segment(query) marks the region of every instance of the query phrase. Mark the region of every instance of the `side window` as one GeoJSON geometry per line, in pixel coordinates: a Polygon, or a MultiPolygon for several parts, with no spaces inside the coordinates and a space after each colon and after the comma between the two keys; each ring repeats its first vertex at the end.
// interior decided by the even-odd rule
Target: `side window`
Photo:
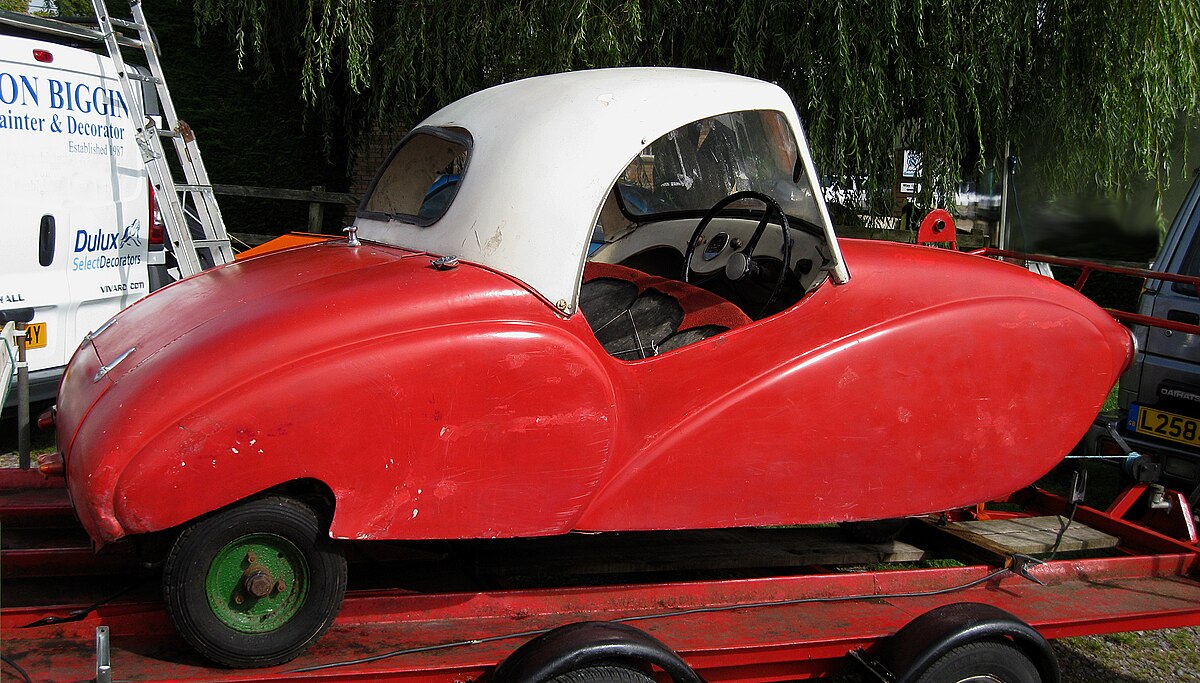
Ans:
{"type": "Polygon", "coordinates": [[[683,211],[705,211],[718,201],[736,191],[752,190],[768,194],[777,200],[788,214],[819,225],[821,220],[814,193],[805,183],[797,183],[792,177],[799,154],[794,136],[784,115],[775,111],[745,111],[705,118],[675,129],[651,143],[633,160],[619,179],[616,188],[623,210],[633,218],[683,211]]]}
{"type": "MultiPolygon", "coordinates": [[[[1182,264],[1180,274],[1195,277],[1200,277],[1200,228],[1194,222],[1189,228],[1191,243],[1188,247],[1187,254],[1182,264]]],[[[1183,283],[1174,283],[1172,289],[1178,293],[1190,296],[1200,296],[1200,293],[1194,285],[1183,283]]]]}
{"type": "Polygon", "coordinates": [[[463,180],[468,162],[471,141],[468,133],[461,129],[429,129],[416,131],[402,141],[374,182],[362,210],[366,214],[381,214],[392,219],[427,226],[441,218],[452,203],[463,180]]]}

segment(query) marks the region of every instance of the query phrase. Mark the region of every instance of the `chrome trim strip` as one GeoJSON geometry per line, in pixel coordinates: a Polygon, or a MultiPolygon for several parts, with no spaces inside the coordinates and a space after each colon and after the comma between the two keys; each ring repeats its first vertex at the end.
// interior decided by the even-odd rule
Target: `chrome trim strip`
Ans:
{"type": "Polygon", "coordinates": [[[123,361],[135,351],[137,347],[131,347],[112,361],[111,363],[101,366],[93,378],[93,382],[97,382],[105,376],[119,364],[123,361]]]}
{"type": "Polygon", "coordinates": [[[94,331],[88,333],[83,340],[84,343],[90,342],[96,338],[100,334],[109,327],[116,324],[116,316],[110,318],[94,331]]]}

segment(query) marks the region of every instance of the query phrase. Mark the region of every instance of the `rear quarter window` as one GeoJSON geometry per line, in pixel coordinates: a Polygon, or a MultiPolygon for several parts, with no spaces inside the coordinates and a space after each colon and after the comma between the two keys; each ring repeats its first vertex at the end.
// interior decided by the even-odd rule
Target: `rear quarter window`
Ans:
{"type": "Polygon", "coordinates": [[[418,129],[405,138],[397,147],[374,181],[360,212],[424,226],[433,224],[448,210],[464,180],[471,147],[471,136],[463,129],[418,129]]]}

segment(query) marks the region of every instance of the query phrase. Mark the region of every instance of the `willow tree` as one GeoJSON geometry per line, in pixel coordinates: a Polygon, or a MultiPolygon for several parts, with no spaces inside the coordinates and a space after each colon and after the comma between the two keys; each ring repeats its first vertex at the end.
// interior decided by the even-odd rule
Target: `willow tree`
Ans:
{"type": "Polygon", "coordinates": [[[894,183],[896,147],[913,148],[923,153],[928,190],[946,191],[966,175],[1002,157],[1006,142],[1038,158],[1029,168],[1039,185],[1053,190],[1092,186],[1116,193],[1138,178],[1148,178],[1160,188],[1182,172],[1172,153],[1180,120],[1200,120],[1200,6],[1196,0],[833,0],[806,2],[779,0],[546,0],[458,2],[345,0],[195,0],[199,25],[227,30],[240,55],[260,68],[299,63],[299,91],[321,118],[329,135],[356,138],[377,127],[404,129],[436,107],[480,88],[525,76],[574,69],[623,65],[671,65],[726,70],[777,82],[791,93],[809,130],[816,159],[824,174],[868,176],[882,193],[894,183]]]}

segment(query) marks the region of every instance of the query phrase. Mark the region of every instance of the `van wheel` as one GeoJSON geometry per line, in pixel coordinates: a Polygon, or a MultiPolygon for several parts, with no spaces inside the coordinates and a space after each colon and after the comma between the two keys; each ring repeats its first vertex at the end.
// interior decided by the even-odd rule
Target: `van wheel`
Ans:
{"type": "Polygon", "coordinates": [[[330,540],[313,509],[288,497],[272,496],[249,501],[196,522],[178,537],[167,557],[163,573],[163,590],[167,611],[183,638],[202,655],[219,664],[238,668],[270,666],[290,661],[307,649],[329,628],[341,605],[346,586],[348,568],[339,548],[330,540]]]}
{"type": "Polygon", "coordinates": [[[621,666],[594,666],[570,671],[551,679],[550,683],[654,683],[654,679],[641,672],[621,666]]]}
{"type": "Polygon", "coordinates": [[[951,650],[936,660],[917,678],[917,683],[1042,683],[1042,678],[1036,666],[1024,652],[1008,642],[992,641],[976,641],[951,650]]]}

